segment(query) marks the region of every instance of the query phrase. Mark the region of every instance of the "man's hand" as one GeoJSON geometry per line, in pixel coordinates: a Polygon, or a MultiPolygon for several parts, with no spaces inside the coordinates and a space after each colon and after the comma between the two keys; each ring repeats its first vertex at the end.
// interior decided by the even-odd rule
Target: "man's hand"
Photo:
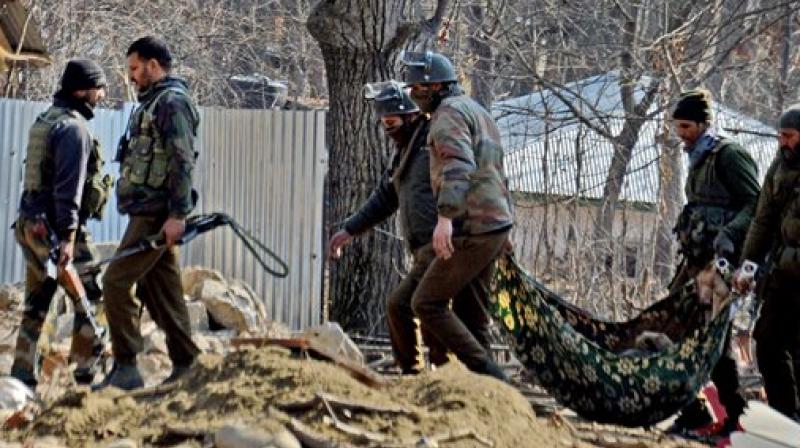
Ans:
{"type": "Polygon", "coordinates": [[[509,254],[513,254],[514,248],[513,250],[513,245],[510,237],[508,238],[507,238],[503,244],[502,248],[502,252],[505,253],[509,254]]]}
{"type": "Polygon", "coordinates": [[[755,274],[758,268],[757,264],[750,261],[746,260],[738,270],[734,273],[732,281],[734,290],[741,294],[745,294],[749,292],[753,289],[755,281],[755,274]]]}
{"type": "Polygon", "coordinates": [[[445,260],[449,259],[452,255],[454,251],[454,247],[452,241],[452,232],[453,234],[452,220],[445,217],[439,216],[436,226],[433,233],[433,240],[432,242],[433,248],[437,256],[445,260]]]}
{"type": "Polygon", "coordinates": [[[184,233],[186,224],[185,219],[175,218],[168,218],[163,225],[161,231],[165,238],[166,247],[171,248],[184,233]]]}
{"type": "Polygon", "coordinates": [[[345,230],[339,230],[330,238],[328,248],[328,252],[329,258],[337,259],[341,257],[341,251],[344,246],[350,243],[352,239],[352,235],[345,230]]]}
{"type": "Polygon", "coordinates": [[[74,242],[70,240],[64,240],[59,243],[59,255],[58,266],[59,272],[66,268],[73,259],[74,255],[74,242]]]}

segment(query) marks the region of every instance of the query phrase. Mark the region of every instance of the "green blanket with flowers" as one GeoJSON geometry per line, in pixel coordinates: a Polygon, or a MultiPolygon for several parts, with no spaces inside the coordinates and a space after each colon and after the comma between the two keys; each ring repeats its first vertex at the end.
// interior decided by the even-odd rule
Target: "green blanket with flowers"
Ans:
{"type": "Polygon", "coordinates": [[[547,289],[521,268],[509,254],[497,260],[490,287],[490,312],[505,331],[516,355],[536,381],[564,405],[588,420],[634,427],[651,425],[667,418],[687,405],[708,380],[712,369],[722,354],[724,340],[730,325],[730,302],[712,321],[705,318],[707,309],[698,302],[692,281],[679,293],[659,301],[630,321],[612,322],[596,319],[586,312],[568,303],[547,289]],[[674,341],[668,348],[654,352],[634,349],[634,340],[645,331],[662,333],[674,341]]]}

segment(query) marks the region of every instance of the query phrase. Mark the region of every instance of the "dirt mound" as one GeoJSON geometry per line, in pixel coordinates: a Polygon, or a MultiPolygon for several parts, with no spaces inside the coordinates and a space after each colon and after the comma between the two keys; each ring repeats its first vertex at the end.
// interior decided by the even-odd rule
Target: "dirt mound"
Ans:
{"type": "Polygon", "coordinates": [[[365,386],[348,375],[346,371],[326,362],[292,358],[284,349],[266,348],[234,352],[224,358],[218,355],[202,355],[190,375],[172,390],[150,391],[149,395],[125,394],[115,389],[94,394],[83,390],[70,392],[35,420],[25,434],[14,434],[16,440],[31,436],[57,435],[69,446],[102,446],[112,440],[126,437],[146,444],[175,443],[206,438],[225,425],[233,423],[274,432],[277,427],[287,427],[302,441],[307,436],[357,446],[437,446],[469,447],[486,446],[489,441],[496,447],[557,446],[568,434],[535,417],[526,399],[514,389],[491,378],[470,373],[456,362],[436,371],[400,379],[379,390],[365,386]],[[429,444],[416,445],[425,437],[429,444]]]}

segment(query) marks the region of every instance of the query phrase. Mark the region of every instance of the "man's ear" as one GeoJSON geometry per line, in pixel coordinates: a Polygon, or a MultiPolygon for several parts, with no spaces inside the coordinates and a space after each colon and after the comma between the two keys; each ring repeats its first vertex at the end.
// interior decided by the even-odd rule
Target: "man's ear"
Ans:
{"type": "Polygon", "coordinates": [[[164,70],[155,58],[152,58],[147,60],[146,64],[146,68],[149,73],[154,74],[159,73],[164,70]]]}

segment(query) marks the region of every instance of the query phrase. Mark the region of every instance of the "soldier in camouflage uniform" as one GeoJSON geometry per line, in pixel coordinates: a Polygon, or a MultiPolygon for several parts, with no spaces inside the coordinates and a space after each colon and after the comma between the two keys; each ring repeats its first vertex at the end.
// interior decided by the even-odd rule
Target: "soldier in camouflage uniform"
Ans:
{"type": "MultiPolygon", "coordinates": [[[[425,151],[430,119],[419,110],[402,85],[393,81],[388,83],[378,83],[371,89],[378,91],[374,98],[374,106],[386,133],[395,142],[396,150],[389,169],[369,198],[354,215],[347,219],[343,229],[332,236],[328,252],[337,259],[342,247],[350,242],[353,236],[365,233],[397,211],[404,241],[413,258],[413,264],[409,272],[391,293],[387,302],[387,316],[391,342],[396,363],[405,374],[418,373],[422,368],[422,352],[411,303],[412,296],[427,268],[435,257],[431,242],[431,237],[437,221],[436,203],[431,189],[429,151],[425,151]]],[[[460,292],[466,296],[454,301],[454,312],[464,320],[469,329],[482,346],[489,349],[488,318],[469,287],[460,292]]],[[[421,336],[430,349],[430,361],[436,366],[447,362],[446,350],[422,327],[421,336]]]]}
{"type": "MultiPolygon", "coordinates": [[[[766,174],[754,217],[747,234],[741,260],[753,262],[761,266],[757,272],[757,297],[763,305],[754,332],[758,366],[763,378],[769,405],[791,418],[800,420],[800,390],[797,385],[800,378],[800,326],[797,321],[800,314],[800,294],[798,294],[797,281],[800,277],[800,104],[784,112],[779,121],[779,138],[780,150],[766,174]]],[[[752,279],[746,279],[737,271],[734,284],[741,291],[748,291],[752,279]]]]}
{"type": "MultiPolygon", "coordinates": [[[[683,93],[672,115],[678,136],[683,140],[690,162],[685,191],[687,199],[675,229],[678,236],[683,261],[670,286],[670,292],[676,293],[711,262],[716,255],[731,260],[738,259],[746,231],[752,217],[759,191],[756,163],[746,150],[734,141],[717,134],[711,125],[712,115],[710,93],[700,89],[683,93]]],[[[718,434],[724,436],[733,431],[746,403],[739,390],[738,375],[735,361],[730,350],[730,335],[728,335],[723,356],[712,371],[712,378],[719,392],[720,399],[729,416],[718,434]]],[[[684,409],[670,431],[690,436],[693,430],[711,423],[711,418],[701,401],[697,400],[684,409]]]]}
{"type": "Polygon", "coordinates": [[[199,115],[188,95],[187,85],[183,80],[170,75],[172,58],[165,44],[154,37],[144,37],[134,42],[127,51],[130,78],[136,84],[140,104],[131,117],[127,133],[121,142],[117,158],[121,165],[121,177],[117,186],[118,212],[129,215],[129,224],[117,250],[122,250],[149,236],[160,233],[165,237],[166,247],[140,253],[111,262],[103,278],[103,290],[115,364],[113,370],[96,388],[112,386],[127,390],[141,387],[143,382],[136,364],[136,357],[143,347],[140,325],[140,302],[145,306],[156,323],[164,332],[173,370],[165,382],[172,382],[187,372],[199,351],[191,338],[188,312],[183,296],[179,266],[179,248],[174,244],[184,233],[186,218],[194,207],[192,175],[197,155],[194,149],[194,142],[199,122],[199,115]]]}
{"type": "Polygon", "coordinates": [[[489,112],[465,95],[458,84],[454,68],[446,57],[437,53],[408,53],[403,60],[407,67],[405,82],[411,86],[411,96],[423,112],[432,113],[428,142],[430,149],[430,172],[433,193],[436,199],[437,220],[432,243],[436,257],[425,272],[412,298],[412,307],[422,324],[438,342],[451,351],[471,370],[507,381],[507,376],[493,360],[489,351],[479,343],[465,324],[447,305],[451,298],[458,303],[462,289],[471,288],[485,301],[486,287],[476,287],[475,281],[486,286],[493,262],[506,245],[512,224],[512,204],[503,167],[503,150],[498,129],[489,112]]]}
{"type": "MultiPolygon", "coordinates": [[[[59,242],[59,270],[74,262],[78,264],[92,261],[93,256],[85,226],[86,220],[101,216],[112,182],[109,176],[101,174],[103,164],[99,143],[89,132],[86,122],[93,118],[93,109],[104,98],[106,81],[102,68],[91,60],[77,59],[68,62],[61,80],[60,90],[54,95],[53,105],[39,116],[31,129],[27,149],[23,191],[19,208],[19,217],[15,224],[15,236],[26,259],[25,308],[16,344],[15,356],[10,375],[35,388],[37,381],[37,345],[53,296],[44,286],[46,275],[45,266],[51,249],[47,231],[54,231],[59,242]]],[[[78,364],[74,374],[79,383],[90,383],[94,373],[92,369],[96,356],[102,348],[102,341],[97,339],[84,312],[76,312],[71,342],[70,361],[78,364]]],[[[96,303],[101,295],[94,278],[85,285],[89,300],[96,303]]]]}

